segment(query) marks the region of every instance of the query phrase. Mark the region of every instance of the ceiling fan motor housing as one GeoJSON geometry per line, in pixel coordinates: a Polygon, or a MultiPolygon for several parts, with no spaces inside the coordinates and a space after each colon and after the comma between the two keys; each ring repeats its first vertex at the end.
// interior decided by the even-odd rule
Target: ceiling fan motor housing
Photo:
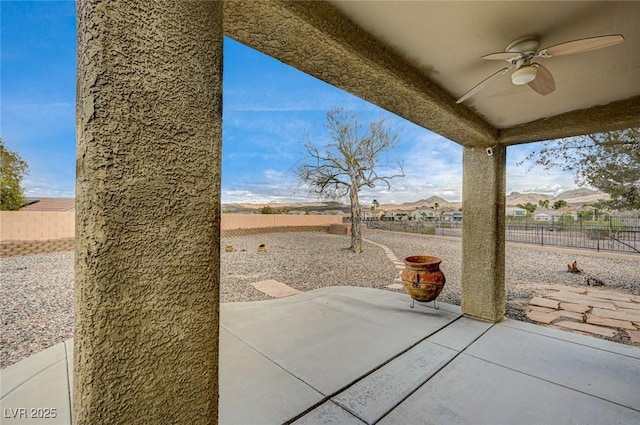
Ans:
{"type": "Polygon", "coordinates": [[[520,38],[516,40],[511,43],[506,47],[505,52],[509,52],[526,54],[528,53],[534,55],[537,51],[540,46],[540,42],[538,36],[526,36],[520,38]]]}

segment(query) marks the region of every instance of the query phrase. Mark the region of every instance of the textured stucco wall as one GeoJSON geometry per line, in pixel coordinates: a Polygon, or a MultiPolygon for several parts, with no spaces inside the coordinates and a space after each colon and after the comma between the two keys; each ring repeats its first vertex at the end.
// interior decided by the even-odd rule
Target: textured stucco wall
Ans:
{"type": "Polygon", "coordinates": [[[540,141],[550,140],[579,135],[596,133],[632,127],[640,127],[640,95],[632,98],[608,104],[586,109],[574,111],[537,121],[525,125],[499,130],[498,140],[500,144],[510,145],[540,141]]]}
{"type": "Polygon", "coordinates": [[[220,179],[222,45],[222,6],[221,2],[124,0],[114,1],[83,0],[78,2],[78,49],[75,319],[73,406],[74,424],[217,424],[217,350],[218,346],[220,179]]]}
{"type": "Polygon", "coordinates": [[[466,316],[485,321],[494,322],[502,320],[505,312],[505,197],[506,175],[506,146],[495,146],[493,156],[488,156],[484,148],[472,147],[465,147],[463,155],[463,204],[464,211],[462,253],[462,311],[466,316]]]}

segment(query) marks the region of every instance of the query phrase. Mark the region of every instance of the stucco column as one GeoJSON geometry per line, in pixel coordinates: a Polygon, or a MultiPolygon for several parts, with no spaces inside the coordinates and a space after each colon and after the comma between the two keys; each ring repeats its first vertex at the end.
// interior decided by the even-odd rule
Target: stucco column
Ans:
{"type": "Polygon", "coordinates": [[[462,311],[465,316],[489,322],[497,322],[503,319],[505,311],[505,197],[506,175],[506,148],[502,146],[495,146],[492,157],[488,155],[485,148],[477,147],[465,147],[463,157],[463,228],[462,251],[462,311]]]}
{"type": "Polygon", "coordinates": [[[222,88],[222,2],[209,1],[78,0],[78,24],[76,238],[73,424],[217,424],[218,379],[219,237],[220,208],[219,204],[222,88]]]}

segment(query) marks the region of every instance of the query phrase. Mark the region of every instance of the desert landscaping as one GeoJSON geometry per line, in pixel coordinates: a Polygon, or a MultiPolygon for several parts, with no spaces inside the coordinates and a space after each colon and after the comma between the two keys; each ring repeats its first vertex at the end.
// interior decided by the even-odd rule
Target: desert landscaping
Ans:
{"type": "MultiPolygon", "coordinates": [[[[437,302],[460,305],[461,300],[461,239],[381,231],[370,231],[365,234],[364,252],[359,255],[348,252],[349,236],[317,232],[285,232],[221,238],[220,300],[225,303],[269,300],[274,298],[255,288],[253,283],[274,280],[298,291],[305,292],[328,286],[360,286],[405,293],[399,285],[399,262],[406,256],[424,253],[442,258],[441,269],[448,280],[437,302]],[[387,247],[397,261],[393,262],[383,248],[387,247]]],[[[561,301],[552,299],[547,306],[529,305],[530,301],[547,297],[549,293],[558,293],[558,285],[573,288],[574,300],[588,291],[610,291],[627,295],[628,305],[640,302],[640,258],[634,255],[612,254],[511,244],[507,244],[506,259],[506,316],[524,321],[543,318],[552,326],[559,322],[583,322],[560,310],[561,301]],[[566,266],[576,261],[583,273],[569,273],[566,266]],[[604,284],[597,287],[588,286],[587,278],[594,278],[604,284]],[[549,314],[554,301],[556,313],[549,314]]],[[[73,336],[73,251],[0,258],[3,275],[3,295],[0,305],[4,328],[0,361],[2,368],[73,336]]],[[[619,342],[638,345],[638,322],[626,321],[633,324],[634,329],[617,328],[613,334],[595,336],[619,342]]],[[[407,295],[407,309],[412,300],[407,295]]]]}

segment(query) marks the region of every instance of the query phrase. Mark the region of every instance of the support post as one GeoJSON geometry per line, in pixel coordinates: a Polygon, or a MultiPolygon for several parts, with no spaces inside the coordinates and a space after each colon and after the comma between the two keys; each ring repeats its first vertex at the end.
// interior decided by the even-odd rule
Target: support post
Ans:
{"type": "Polygon", "coordinates": [[[498,145],[493,148],[493,155],[488,155],[486,149],[481,147],[465,147],[463,155],[463,214],[462,267],[462,311],[465,316],[480,320],[494,323],[503,319],[505,312],[505,197],[506,175],[506,147],[498,145]]]}
{"type": "Polygon", "coordinates": [[[73,424],[217,424],[218,374],[220,171],[222,106],[222,1],[116,1],[82,0],[77,2],[77,150],[74,371],[73,378],[73,424]]]}

